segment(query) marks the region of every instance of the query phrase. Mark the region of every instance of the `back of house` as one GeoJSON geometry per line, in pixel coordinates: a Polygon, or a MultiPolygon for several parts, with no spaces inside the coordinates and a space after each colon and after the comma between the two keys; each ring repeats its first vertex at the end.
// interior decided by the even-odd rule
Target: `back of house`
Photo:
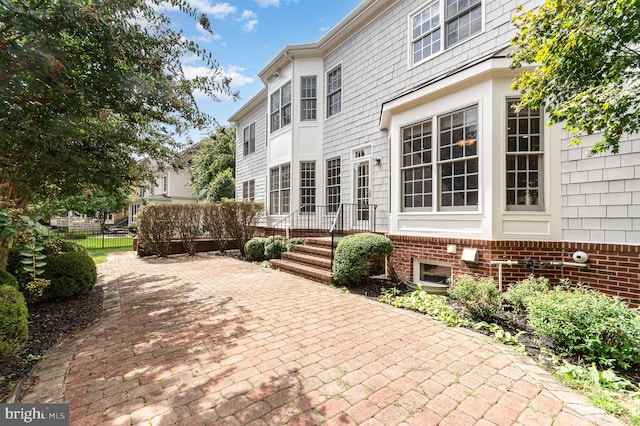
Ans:
{"type": "Polygon", "coordinates": [[[338,213],[346,216],[346,226],[388,234],[394,246],[391,264],[400,278],[422,283],[441,282],[460,272],[500,277],[506,285],[533,272],[557,281],[582,282],[636,304],[640,304],[640,135],[625,136],[618,154],[589,155],[589,145],[599,140],[597,135],[586,137],[581,145],[568,147],[569,137],[560,126],[547,127],[548,115],[544,110],[516,109],[519,97],[510,84],[522,69],[512,70],[508,54],[515,31],[511,20],[519,4],[526,10],[539,6],[541,1],[485,0],[365,0],[320,40],[308,44],[287,46],[258,73],[265,86],[229,119],[237,125],[236,197],[265,202],[265,228],[272,228],[283,222],[298,228],[306,220],[328,230],[338,213]]]}

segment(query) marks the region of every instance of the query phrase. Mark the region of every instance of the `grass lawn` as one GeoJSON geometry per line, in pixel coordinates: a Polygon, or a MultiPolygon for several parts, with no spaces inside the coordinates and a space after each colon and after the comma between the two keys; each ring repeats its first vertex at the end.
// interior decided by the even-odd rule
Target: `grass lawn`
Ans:
{"type": "Polygon", "coordinates": [[[92,258],[96,264],[105,262],[108,254],[114,252],[119,252],[132,251],[131,245],[127,247],[108,248],[102,249],[95,249],[89,248],[87,249],[89,254],[92,258]]]}
{"type": "Polygon", "coordinates": [[[111,236],[104,238],[104,242],[100,236],[94,238],[78,239],[70,240],[73,242],[83,246],[89,250],[102,249],[104,243],[104,249],[114,251],[123,251],[119,249],[125,248],[132,249],[132,237],[126,236],[111,237],[111,236]]]}

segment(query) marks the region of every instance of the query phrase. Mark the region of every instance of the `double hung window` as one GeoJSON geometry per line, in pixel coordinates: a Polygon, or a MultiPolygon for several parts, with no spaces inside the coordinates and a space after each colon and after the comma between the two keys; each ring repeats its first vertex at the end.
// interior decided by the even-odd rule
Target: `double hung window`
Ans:
{"type": "Polygon", "coordinates": [[[312,161],[300,163],[300,196],[301,204],[304,208],[303,212],[308,213],[315,212],[316,196],[316,163],[312,161]]]}
{"type": "Polygon", "coordinates": [[[482,7],[481,0],[439,0],[429,4],[411,17],[411,43],[414,65],[434,54],[468,38],[482,31],[482,7]]]}
{"type": "Polygon", "coordinates": [[[270,214],[274,215],[287,214],[290,212],[290,187],[291,183],[290,178],[290,164],[287,163],[270,169],[270,214]]]}
{"type": "Polygon", "coordinates": [[[317,78],[314,76],[310,77],[301,77],[301,121],[312,121],[316,120],[317,98],[317,78]]]}
{"type": "Polygon", "coordinates": [[[543,210],[542,184],[541,179],[543,175],[542,167],[543,163],[542,118],[540,110],[533,110],[528,108],[516,109],[520,99],[507,99],[507,125],[506,164],[506,198],[507,210],[543,210]]]}
{"type": "Polygon", "coordinates": [[[333,159],[327,160],[327,171],[326,194],[327,212],[332,213],[337,212],[341,201],[341,169],[340,158],[338,157],[333,159]]]}
{"type": "Polygon", "coordinates": [[[243,182],[242,195],[242,199],[244,200],[248,200],[253,201],[255,198],[255,180],[251,180],[243,182]]]}
{"type": "Polygon", "coordinates": [[[332,70],[327,75],[327,117],[330,117],[341,112],[341,105],[342,95],[341,91],[342,87],[342,70],[340,65],[332,70]]]}
{"type": "Polygon", "coordinates": [[[402,129],[402,164],[401,169],[403,210],[440,211],[477,210],[479,198],[478,159],[478,106],[473,106],[455,112],[435,117],[402,129]]]}
{"type": "Polygon", "coordinates": [[[253,123],[249,126],[244,128],[243,133],[243,155],[245,156],[254,152],[255,152],[255,123],[253,123]]]}
{"type": "Polygon", "coordinates": [[[291,123],[291,82],[288,82],[279,89],[272,93],[270,101],[271,121],[271,133],[291,123]]]}

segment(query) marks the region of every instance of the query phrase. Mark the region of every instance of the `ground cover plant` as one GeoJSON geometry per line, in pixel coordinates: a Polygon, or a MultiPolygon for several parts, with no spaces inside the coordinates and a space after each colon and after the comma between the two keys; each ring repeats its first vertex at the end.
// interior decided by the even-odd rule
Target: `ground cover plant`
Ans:
{"type": "Polygon", "coordinates": [[[584,391],[597,406],[631,424],[640,425],[640,357],[640,313],[618,300],[598,292],[580,287],[561,286],[551,289],[546,279],[532,276],[511,286],[496,302],[490,280],[481,277],[459,276],[452,280],[459,285],[456,290],[452,284],[452,298],[428,294],[420,289],[406,293],[395,288],[381,290],[379,300],[397,307],[418,311],[452,326],[471,327],[529,356],[551,370],[565,384],[584,391]],[[491,309],[485,309],[487,294],[491,295],[491,309]],[[479,310],[474,304],[479,301],[483,302],[479,310]],[[480,322],[478,312],[485,316],[480,322]],[[500,309],[493,310],[499,303],[500,309]]]}

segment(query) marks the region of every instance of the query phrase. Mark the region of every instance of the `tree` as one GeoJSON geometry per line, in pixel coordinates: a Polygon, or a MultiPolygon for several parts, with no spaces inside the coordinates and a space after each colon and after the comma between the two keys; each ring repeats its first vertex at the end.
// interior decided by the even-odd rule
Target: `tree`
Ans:
{"type": "Polygon", "coordinates": [[[193,176],[191,187],[194,192],[198,194],[199,199],[216,202],[226,198],[233,198],[235,182],[234,178],[235,172],[236,132],[235,126],[219,126],[211,136],[200,141],[195,148],[197,152],[193,155],[191,170],[193,176]]]}
{"type": "MultiPolygon", "coordinates": [[[[194,127],[210,128],[216,121],[199,110],[192,94],[196,89],[215,99],[221,94],[237,97],[229,88],[229,79],[222,77],[218,65],[208,53],[172,29],[169,19],[156,11],[161,0],[105,0],[88,2],[84,0],[0,0],[0,134],[2,138],[0,145],[0,207],[23,209],[31,202],[80,194],[89,188],[115,193],[121,188],[135,186],[151,179],[151,171],[136,159],[147,157],[170,162],[179,146],[174,137],[194,127]],[[212,70],[208,77],[185,78],[180,60],[187,54],[196,55],[212,70]]],[[[169,4],[198,19],[194,11],[183,0],[167,0],[169,4]]],[[[0,236],[0,270],[4,267],[9,239],[0,236]]],[[[205,16],[199,16],[199,24],[210,31],[209,22],[205,16]]]]}
{"type": "Polygon", "coordinates": [[[111,214],[123,210],[130,200],[129,191],[126,189],[121,189],[115,193],[108,193],[102,190],[88,191],[83,194],[69,196],[61,200],[48,203],[43,207],[52,212],[57,212],[64,211],[65,213],[70,210],[85,215],[97,218],[99,221],[101,229],[104,229],[106,219],[111,214]]]}
{"type": "Polygon", "coordinates": [[[602,139],[590,149],[593,153],[610,151],[617,154],[622,133],[634,133],[640,130],[640,49],[640,2],[636,0],[546,0],[545,4],[537,9],[516,15],[513,20],[518,30],[513,42],[516,47],[513,57],[513,67],[517,68],[527,64],[539,64],[535,70],[525,71],[514,81],[513,87],[523,94],[520,105],[535,108],[544,107],[550,115],[551,123],[563,123],[572,136],[572,144],[579,143],[584,134],[602,133],[602,139]]]}

